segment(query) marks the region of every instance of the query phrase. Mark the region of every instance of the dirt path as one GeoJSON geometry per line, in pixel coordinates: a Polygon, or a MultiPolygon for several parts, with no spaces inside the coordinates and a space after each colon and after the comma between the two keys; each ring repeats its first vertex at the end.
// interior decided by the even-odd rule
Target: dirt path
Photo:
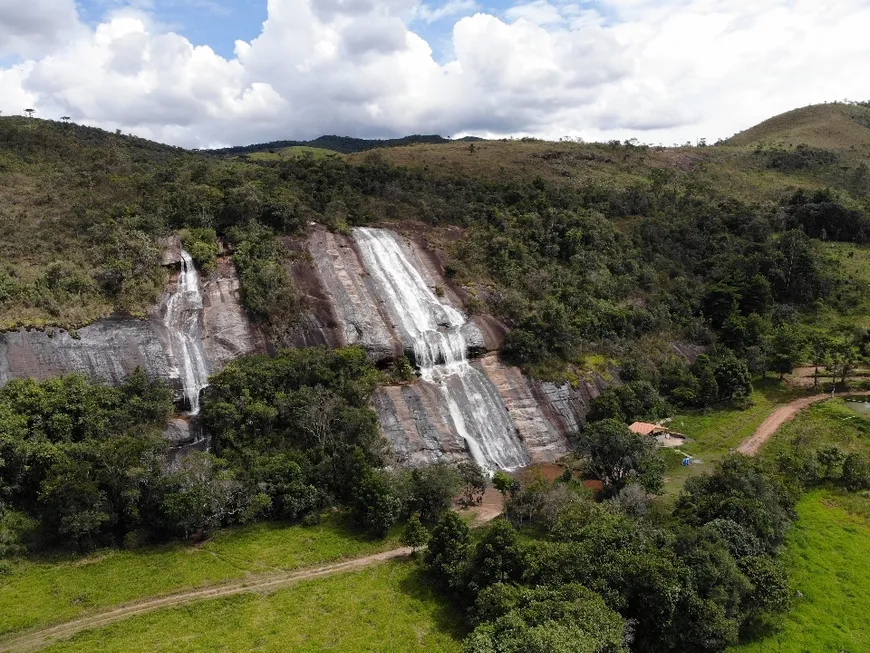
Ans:
{"type": "MultiPolygon", "coordinates": [[[[784,424],[792,419],[802,410],[813,404],[832,398],[827,394],[821,394],[802,398],[785,405],[779,407],[772,412],[758,428],[753,435],[743,442],[737,449],[740,454],[755,455],[759,450],[784,424]]],[[[835,395],[840,398],[862,396],[869,396],[870,392],[860,392],[835,395]]]]}
{"type": "Polygon", "coordinates": [[[68,638],[84,630],[102,627],[127,618],[165,608],[207,599],[214,599],[249,592],[272,592],[299,581],[357,570],[373,564],[409,555],[411,548],[400,548],[326,566],[243,580],[237,582],[149,599],[115,608],[108,611],[32,632],[15,635],[0,641],[0,651],[17,653],[37,650],[48,646],[59,640],[68,638]]]}

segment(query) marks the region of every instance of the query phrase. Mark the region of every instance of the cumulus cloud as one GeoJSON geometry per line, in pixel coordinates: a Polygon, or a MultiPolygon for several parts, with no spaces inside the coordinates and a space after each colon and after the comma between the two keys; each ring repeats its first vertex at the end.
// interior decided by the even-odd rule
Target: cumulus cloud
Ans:
{"type": "Polygon", "coordinates": [[[79,21],[74,0],[0,0],[0,56],[17,55],[25,57],[37,57],[54,50],[70,39],[83,35],[84,31],[79,21]]]}
{"type": "Polygon", "coordinates": [[[564,0],[519,2],[501,14],[477,11],[474,0],[451,0],[437,5],[416,0],[268,0],[268,18],[257,39],[236,42],[235,57],[228,59],[161,26],[145,11],[130,9],[112,12],[91,28],[79,22],[73,0],[31,0],[26,17],[7,9],[11,0],[0,0],[0,47],[26,58],[25,64],[0,71],[0,109],[19,112],[25,104],[35,105],[43,116],[70,115],[76,120],[192,147],[314,136],[324,133],[378,136],[418,133],[612,137],[671,143],[689,138],[726,136],[777,112],[825,99],[870,98],[870,78],[865,71],[870,53],[870,0],[718,0],[600,0],[594,5],[564,0]],[[452,60],[438,62],[429,44],[414,31],[414,24],[439,21],[456,16],[451,35],[452,60]]]}

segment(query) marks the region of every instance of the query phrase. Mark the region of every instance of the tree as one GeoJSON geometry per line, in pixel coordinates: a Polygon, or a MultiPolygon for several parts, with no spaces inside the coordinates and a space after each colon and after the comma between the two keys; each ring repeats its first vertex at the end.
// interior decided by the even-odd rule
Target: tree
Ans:
{"type": "Polygon", "coordinates": [[[454,591],[459,590],[463,587],[468,563],[468,558],[471,547],[471,535],[468,527],[458,514],[452,511],[444,513],[432,532],[427,548],[426,562],[437,580],[445,587],[454,591]]]}
{"type": "Polygon", "coordinates": [[[521,488],[519,481],[515,479],[505,472],[501,470],[495,472],[492,478],[493,485],[502,495],[506,499],[508,495],[513,496],[517,494],[521,488]]]}
{"type": "Polygon", "coordinates": [[[69,116],[62,116],[61,119],[64,123],[68,123],[71,119],[71,117],[69,116]]]}
{"type": "Polygon", "coordinates": [[[665,465],[659,456],[656,443],[652,438],[632,433],[627,426],[615,420],[605,420],[585,426],[585,430],[578,436],[578,451],[585,457],[584,464],[587,472],[604,484],[605,491],[610,495],[618,494],[621,489],[631,482],[638,483],[651,493],[658,493],[662,490],[665,465]]]}
{"type": "Polygon", "coordinates": [[[823,479],[832,480],[840,474],[842,466],[847,458],[847,454],[835,445],[829,445],[818,451],[817,455],[819,462],[824,470],[823,475],[823,479]]]}
{"type": "Polygon", "coordinates": [[[428,530],[424,527],[417,514],[413,514],[409,519],[402,534],[401,540],[404,545],[412,548],[412,553],[416,555],[416,550],[421,547],[426,545],[429,535],[428,530]]]}
{"type": "Polygon", "coordinates": [[[870,462],[865,455],[855,453],[850,453],[843,462],[842,475],[842,481],[844,486],[851,491],[856,491],[870,489],[870,462]]]}
{"type": "Polygon", "coordinates": [[[803,359],[803,343],[799,333],[791,326],[782,326],[774,332],[771,345],[771,369],[780,374],[780,380],[786,374],[791,372],[803,359]]]}
{"type": "Polygon", "coordinates": [[[411,471],[409,483],[409,510],[417,513],[424,522],[432,523],[436,522],[442,513],[449,510],[454,499],[460,490],[461,484],[460,476],[456,469],[447,463],[441,462],[437,464],[422,468],[416,468],[411,471]]]}
{"type": "Polygon", "coordinates": [[[748,369],[746,362],[738,358],[730,350],[716,357],[713,368],[718,390],[718,398],[723,401],[727,400],[732,401],[746,399],[751,395],[752,389],[751,375],[748,369]]]}
{"type": "Polygon", "coordinates": [[[530,588],[498,584],[487,589],[478,597],[475,609],[480,623],[467,639],[464,646],[465,653],[627,653],[628,649],[625,640],[625,624],[619,614],[608,607],[601,596],[578,584],[570,584],[555,588],[548,587],[530,588]]]}
{"type": "Polygon", "coordinates": [[[32,118],[36,110],[31,108],[30,108],[23,110],[25,111],[23,112],[27,114],[29,118],[32,118]]]}
{"type": "Polygon", "coordinates": [[[828,360],[831,350],[833,344],[830,338],[826,334],[817,333],[812,336],[810,340],[810,347],[811,361],[815,368],[814,375],[814,388],[818,387],[819,372],[819,368],[825,365],[828,360]]]}
{"type": "Polygon", "coordinates": [[[522,570],[521,552],[516,530],[508,520],[501,518],[494,521],[476,547],[470,566],[472,583],[478,591],[493,584],[518,580],[522,570]]]}
{"type": "Polygon", "coordinates": [[[735,455],[724,459],[711,474],[689,478],[676,504],[675,515],[689,525],[701,526],[718,519],[730,520],[740,525],[757,538],[766,551],[773,552],[782,544],[795,516],[796,492],[778,477],[770,474],[762,461],[740,455],[735,455]]]}
{"type": "Polygon", "coordinates": [[[458,471],[463,483],[463,501],[466,506],[480,504],[487,487],[487,477],[479,465],[473,461],[467,461],[462,463],[458,467],[458,471]]]}

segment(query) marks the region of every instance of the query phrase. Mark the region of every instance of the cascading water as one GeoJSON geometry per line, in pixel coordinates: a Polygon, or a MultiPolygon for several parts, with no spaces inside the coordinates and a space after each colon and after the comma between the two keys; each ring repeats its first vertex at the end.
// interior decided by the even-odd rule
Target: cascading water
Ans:
{"type": "Polygon", "coordinates": [[[372,276],[404,336],[412,342],[416,362],[423,380],[439,387],[450,419],[456,431],[466,442],[475,461],[486,470],[513,469],[529,464],[528,456],[516,435],[516,429],[500,397],[486,376],[468,362],[465,339],[460,328],[467,322],[465,316],[454,308],[443,303],[428,286],[419,271],[404,253],[394,233],[383,229],[359,228],[354,230],[354,236],[366,269],[372,276]]]}
{"type": "Polygon", "coordinates": [[[203,333],[201,321],[203,306],[203,300],[200,290],[198,274],[190,255],[182,249],[182,267],[176,291],[167,298],[163,322],[169,333],[169,350],[170,360],[174,360],[175,369],[182,383],[184,395],[190,408],[189,415],[197,415],[200,408],[199,396],[202,389],[208,384],[208,368],[203,347],[203,333]]]}

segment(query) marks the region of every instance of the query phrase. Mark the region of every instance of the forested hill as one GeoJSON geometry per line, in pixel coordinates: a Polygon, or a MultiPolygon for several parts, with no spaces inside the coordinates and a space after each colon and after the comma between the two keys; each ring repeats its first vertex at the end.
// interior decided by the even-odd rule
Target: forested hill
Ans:
{"type": "MultiPolygon", "coordinates": [[[[411,147],[386,147],[345,158],[250,160],[186,151],[94,129],[33,119],[0,117],[0,222],[5,249],[0,276],[0,328],[84,325],[114,312],[143,315],[163,290],[165,277],[155,239],[179,230],[189,243],[225,238],[251,255],[239,261],[245,304],[274,333],[283,333],[298,312],[298,296],[280,260],[289,256],[275,236],[301,236],[313,221],[342,232],[356,225],[388,224],[422,233],[445,254],[449,273],[469,291],[471,309],[495,314],[510,329],[504,356],[540,376],[572,377],[595,360],[625,361],[632,353],[668,350],[672,341],[725,346],[757,367],[772,364],[767,343],[784,328],[825,328],[839,338],[847,338],[866,310],[866,276],[859,251],[839,261],[824,240],[863,244],[870,239],[868,151],[822,140],[825,124],[818,124],[814,143],[789,145],[767,128],[766,143],[670,148],[616,142],[593,144],[536,141],[420,142],[411,147]],[[462,239],[442,237],[447,226],[462,230],[462,239]]],[[[849,112],[865,109],[850,105],[823,111],[805,108],[806,122],[833,110],[849,112]]],[[[199,246],[205,260],[212,249],[199,246]]]]}
{"type": "Polygon", "coordinates": [[[439,144],[451,141],[439,135],[414,135],[393,139],[365,139],[332,135],[323,135],[315,139],[307,141],[282,140],[244,146],[237,146],[203,151],[209,154],[227,156],[236,156],[260,152],[266,152],[293,147],[308,147],[322,149],[345,154],[361,152],[380,148],[405,146],[420,143],[439,144]]]}

